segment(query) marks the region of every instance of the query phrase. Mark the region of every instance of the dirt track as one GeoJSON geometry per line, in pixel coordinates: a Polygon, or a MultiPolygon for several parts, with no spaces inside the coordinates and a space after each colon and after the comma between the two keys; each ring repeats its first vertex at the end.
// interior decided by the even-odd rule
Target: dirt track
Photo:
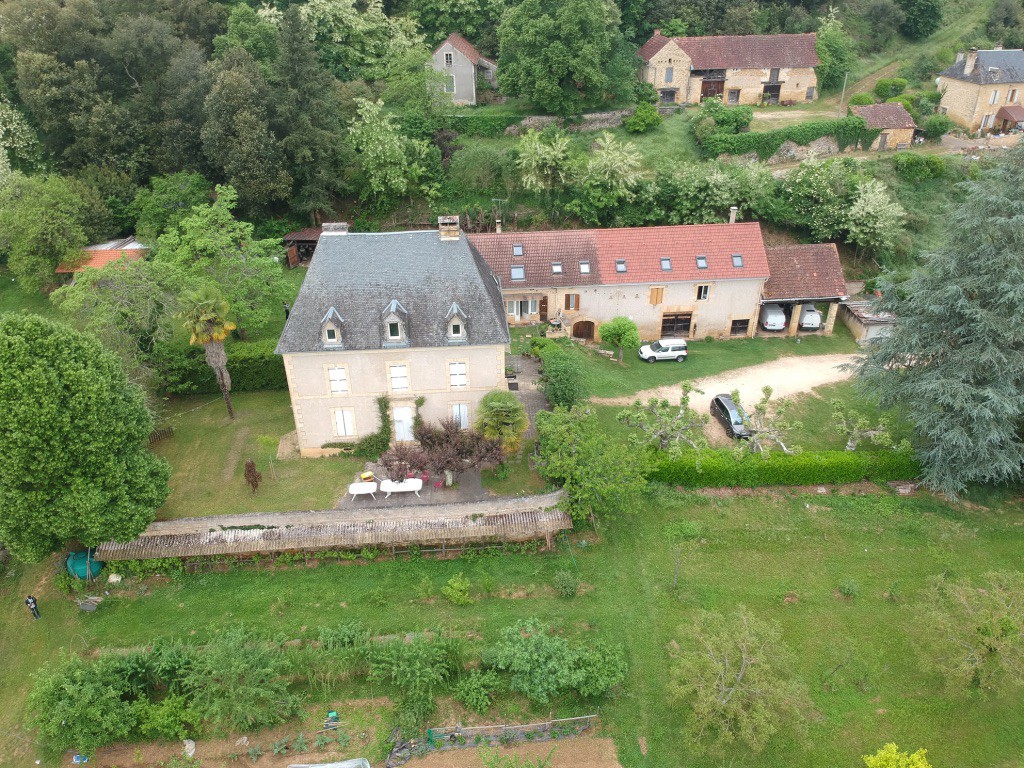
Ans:
{"type": "MultiPolygon", "coordinates": [[[[524,744],[511,748],[500,748],[502,755],[513,755],[528,759],[544,758],[554,749],[551,762],[551,768],[620,768],[614,743],[610,738],[594,737],[579,737],[554,743],[550,742],[524,744]]],[[[416,759],[407,764],[408,768],[479,768],[483,764],[478,749],[464,749],[438,753],[416,759]]]]}
{"type": "MultiPolygon", "coordinates": [[[[742,402],[752,404],[759,399],[762,387],[769,384],[773,389],[773,399],[791,396],[809,391],[820,386],[845,380],[852,376],[852,371],[842,367],[857,360],[859,356],[855,354],[835,354],[831,355],[788,356],[766,363],[733,370],[719,375],[696,379],[691,383],[703,393],[694,392],[691,396],[691,406],[699,412],[707,412],[712,396],[738,390],[742,402]]],[[[667,399],[676,403],[681,395],[678,383],[641,391],[631,396],[608,398],[592,398],[591,403],[607,405],[629,405],[637,399],[645,401],[651,398],[667,399]]]]}

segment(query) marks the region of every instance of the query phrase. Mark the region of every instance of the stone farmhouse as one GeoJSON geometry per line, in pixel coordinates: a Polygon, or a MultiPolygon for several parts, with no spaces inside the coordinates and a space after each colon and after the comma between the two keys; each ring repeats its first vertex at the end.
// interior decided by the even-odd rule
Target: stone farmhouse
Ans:
{"type": "Polygon", "coordinates": [[[662,103],[695,104],[709,97],[718,97],[730,105],[781,104],[812,101],[817,98],[817,78],[814,68],[820,63],[816,50],[815,33],[798,34],[691,37],[667,37],[655,29],[654,35],[637,51],[644,63],[642,78],[654,86],[662,103]]]}
{"type": "Polygon", "coordinates": [[[999,132],[1024,127],[1024,107],[1021,102],[1024,95],[1024,50],[996,48],[991,50],[972,49],[966,53],[959,51],[955,63],[938,75],[936,82],[941,96],[939,111],[970,132],[999,132]]]}
{"type": "Polygon", "coordinates": [[[477,101],[477,77],[482,75],[492,86],[497,87],[497,64],[493,61],[483,57],[473,45],[459,34],[453,33],[433,52],[431,67],[445,76],[444,91],[450,94],[455,105],[475,105],[477,101]]]}
{"type": "Polygon", "coordinates": [[[350,233],[345,223],[325,223],[309,268],[275,351],[283,356],[301,456],[319,456],[337,452],[338,443],[355,442],[379,429],[378,397],[389,396],[395,440],[411,440],[417,397],[426,398],[420,414],[429,421],[455,417],[468,427],[484,394],[504,385],[505,353],[510,339],[499,285],[487,264],[470,249],[455,217],[440,217],[440,230],[385,233],[350,233]]]}
{"type": "Polygon", "coordinates": [[[875,151],[902,150],[912,146],[916,124],[913,118],[901,103],[884,103],[871,105],[850,106],[851,113],[864,119],[869,130],[880,130],[878,137],[872,142],[870,149],[875,151]]]}

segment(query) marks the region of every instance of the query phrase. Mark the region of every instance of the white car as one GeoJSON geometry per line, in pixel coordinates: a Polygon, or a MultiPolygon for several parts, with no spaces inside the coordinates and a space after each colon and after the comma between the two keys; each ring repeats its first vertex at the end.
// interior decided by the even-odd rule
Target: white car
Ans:
{"type": "Polygon", "coordinates": [[[780,305],[772,303],[763,305],[760,312],[759,323],[764,330],[773,331],[780,331],[785,329],[787,321],[785,313],[780,305]]]}
{"type": "Polygon", "coordinates": [[[649,363],[654,363],[660,360],[674,360],[678,362],[685,362],[687,358],[687,342],[682,339],[661,339],[648,345],[643,346],[638,350],[639,357],[649,363]]]}
{"type": "Polygon", "coordinates": [[[804,330],[819,330],[822,326],[822,320],[821,313],[812,305],[803,305],[800,315],[799,322],[799,329],[804,330]]]}

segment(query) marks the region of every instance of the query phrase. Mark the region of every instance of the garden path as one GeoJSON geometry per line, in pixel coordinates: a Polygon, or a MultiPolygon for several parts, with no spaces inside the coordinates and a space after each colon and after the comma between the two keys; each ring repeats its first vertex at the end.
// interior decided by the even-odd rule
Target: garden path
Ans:
{"type": "MultiPolygon", "coordinates": [[[[787,356],[762,364],[731,370],[718,375],[692,380],[692,385],[702,393],[695,392],[691,394],[690,404],[697,412],[707,412],[712,397],[718,394],[739,391],[741,402],[752,404],[760,398],[761,390],[766,384],[773,388],[773,399],[786,397],[810,391],[817,387],[845,380],[853,375],[852,368],[846,367],[860,359],[857,353],[801,356],[787,356]]],[[[640,391],[632,396],[608,398],[591,398],[592,403],[606,405],[629,405],[637,399],[644,401],[654,398],[677,402],[680,395],[679,383],[640,391]]],[[[656,363],[662,365],[670,365],[674,363],[656,363]]]]}

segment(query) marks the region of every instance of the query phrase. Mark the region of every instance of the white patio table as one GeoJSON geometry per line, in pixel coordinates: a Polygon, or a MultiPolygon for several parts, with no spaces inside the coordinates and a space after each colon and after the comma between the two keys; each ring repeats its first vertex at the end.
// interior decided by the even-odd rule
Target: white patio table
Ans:
{"type": "Polygon", "coordinates": [[[380,484],[380,490],[386,493],[385,499],[389,498],[392,493],[398,493],[413,492],[419,498],[419,492],[423,486],[423,481],[419,478],[410,478],[400,482],[396,482],[389,480],[383,480],[380,484]]]}
{"type": "Polygon", "coordinates": [[[368,494],[376,501],[375,493],[378,489],[377,483],[373,482],[356,482],[349,485],[348,489],[348,493],[352,495],[353,501],[357,495],[368,494]]]}

